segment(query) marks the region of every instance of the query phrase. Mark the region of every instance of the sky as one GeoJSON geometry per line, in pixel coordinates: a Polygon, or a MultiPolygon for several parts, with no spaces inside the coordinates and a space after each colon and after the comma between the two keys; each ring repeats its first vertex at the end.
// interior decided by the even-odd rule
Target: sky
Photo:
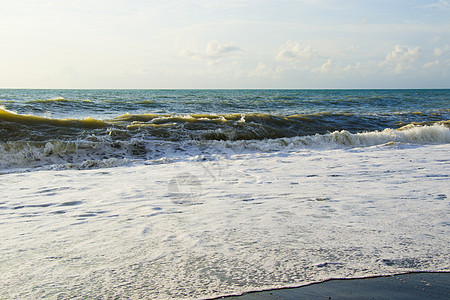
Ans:
{"type": "Polygon", "coordinates": [[[146,88],[150,89],[205,88],[286,88],[290,89],[321,88],[450,88],[450,0],[208,0],[0,0],[0,88],[146,88]]]}

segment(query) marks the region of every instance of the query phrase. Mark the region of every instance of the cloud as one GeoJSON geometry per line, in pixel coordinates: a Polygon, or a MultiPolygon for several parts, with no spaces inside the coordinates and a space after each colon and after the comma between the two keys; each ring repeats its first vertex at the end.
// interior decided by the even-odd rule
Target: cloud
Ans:
{"type": "Polygon", "coordinates": [[[283,70],[282,67],[278,66],[275,68],[266,64],[262,62],[259,62],[256,68],[249,72],[248,76],[251,77],[259,77],[272,79],[279,78],[283,70]]]}
{"type": "Polygon", "coordinates": [[[358,62],[354,65],[350,65],[350,64],[345,67],[344,69],[345,71],[349,71],[360,70],[362,65],[360,64],[362,63],[358,62]]]}
{"type": "Polygon", "coordinates": [[[205,50],[203,51],[189,50],[185,50],[181,52],[182,55],[194,58],[200,60],[205,60],[209,65],[217,63],[226,58],[230,57],[234,57],[242,52],[242,49],[237,46],[233,43],[220,44],[216,41],[210,41],[206,46],[205,50]]]}
{"type": "Polygon", "coordinates": [[[393,51],[387,55],[385,60],[379,64],[379,67],[383,67],[393,71],[395,74],[399,74],[403,73],[407,70],[412,69],[413,67],[412,63],[418,59],[420,55],[420,51],[418,47],[413,48],[405,46],[396,45],[393,51]]]}
{"type": "Polygon", "coordinates": [[[281,48],[283,48],[276,56],[276,60],[281,61],[294,61],[310,59],[314,54],[310,44],[302,46],[299,42],[293,42],[289,41],[281,48]]]}
{"type": "Polygon", "coordinates": [[[450,10],[450,1],[446,0],[440,0],[437,2],[425,5],[418,6],[418,8],[436,8],[446,10],[450,10]]]}
{"type": "Polygon", "coordinates": [[[423,65],[423,68],[429,68],[437,66],[441,63],[440,62],[437,58],[436,60],[432,62],[426,63],[423,65]]]}
{"type": "Polygon", "coordinates": [[[347,51],[353,52],[357,52],[361,49],[360,48],[359,46],[351,45],[352,46],[348,47],[347,51]]]}
{"type": "Polygon", "coordinates": [[[204,54],[205,54],[206,58],[211,59],[216,59],[228,56],[231,56],[242,51],[239,47],[235,46],[233,43],[223,44],[223,45],[214,41],[207,44],[206,50],[204,54]]]}
{"type": "Polygon", "coordinates": [[[446,45],[446,46],[442,48],[438,48],[438,47],[434,49],[434,52],[433,52],[436,57],[440,57],[441,56],[446,52],[449,50],[450,50],[450,46],[446,45]]]}
{"type": "Polygon", "coordinates": [[[330,57],[327,61],[318,68],[313,69],[312,71],[314,72],[325,73],[329,73],[332,69],[334,65],[334,63],[332,59],[330,57]]]}

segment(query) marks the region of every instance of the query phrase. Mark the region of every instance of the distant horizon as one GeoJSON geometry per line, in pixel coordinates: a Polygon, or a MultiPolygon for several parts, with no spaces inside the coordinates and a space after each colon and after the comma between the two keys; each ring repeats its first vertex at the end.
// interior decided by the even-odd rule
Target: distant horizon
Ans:
{"type": "Polygon", "coordinates": [[[450,87],[442,88],[6,88],[0,87],[0,90],[156,90],[154,91],[161,90],[450,90],[450,87]]]}

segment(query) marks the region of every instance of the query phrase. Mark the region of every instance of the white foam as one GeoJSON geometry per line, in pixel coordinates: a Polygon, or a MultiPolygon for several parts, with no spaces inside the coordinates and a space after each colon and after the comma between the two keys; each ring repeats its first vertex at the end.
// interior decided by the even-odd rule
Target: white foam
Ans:
{"type": "MultiPolygon", "coordinates": [[[[240,143],[243,148],[248,148],[263,151],[284,150],[282,149],[294,150],[304,148],[332,148],[334,149],[339,148],[366,147],[391,143],[398,144],[414,144],[418,145],[435,144],[443,144],[450,143],[450,129],[442,125],[437,124],[430,126],[412,126],[402,130],[386,129],[382,131],[377,131],[357,133],[351,133],[347,131],[337,131],[327,134],[317,134],[315,135],[276,139],[270,141],[266,140],[262,141],[239,141],[233,143],[240,143]]],[[[220,142],[230,144],[230,142],[220,142]]]]}
{"type": "Polygon", "coordinates": [[[449,270],[449,235],[448,208],[450,165],[448,156],[450,144],[422,146],[374,147],[327,150],[301,149],[295,152],[251,153],[204,160],[200,155],[194,160],[160,164],[125,166],[109,169],[42,171],[1,175],[0,224],[1,237],[0,250],[1,298],[79,297],[84,298],[107,297],[160,299],[175,298],[205,298],[254,290],[301,285],[330,278],[378,275],[412,271],[449,270]]]}
{"type": "Polygon", "coordinates": [[[380,131],[357,133],[351,133],[347,131],[338,131],[328,134],[264,140],[215,141],[205,140],[164,141],[133,138],[127,141],[113,140],[108,136],[90,136],[88,140],[69,142],[55,140],[44,142],[8,142],[0,144],[0,169],[45,167],[52,168],[95,168],[127,164],[132,161],[137,162],[166,158],[176,161],[182,159],[189,160],[192,156],[217,154],[224,155],[233,155],[237,153],[251,153],[281,151],[297,151],[301,149],[330,149],[364,147],[387,144],[399,145],[404,144],[424,145],[431,144],[443,144],[450,143],[450,128],[438,124],[431,126],[411,126],[402,130],[387,129],[380,131]]]}

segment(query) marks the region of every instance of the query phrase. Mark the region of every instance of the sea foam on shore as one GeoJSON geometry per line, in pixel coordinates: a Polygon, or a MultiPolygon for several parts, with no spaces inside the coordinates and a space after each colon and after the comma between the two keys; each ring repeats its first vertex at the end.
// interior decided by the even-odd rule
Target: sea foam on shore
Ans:
{"type": "Polygon", "coordinates": [[[258,290],[296,286],[338,277],[346,278],[416,271],[449,271],[449,172],[449,145],[398,145],[394,143],[362,148],[317,150],[305,149],[292,152],[267,152],[245,153],[205,160],[201,156],[167,164],[164,160],[130,166],[102,169],[76,170],[50,170],[5,174],[1,175],[0,226],[1,233],[0,298],[37,298],[104,297],[164,299],[171,298],[207,298],[258,290]]]}

